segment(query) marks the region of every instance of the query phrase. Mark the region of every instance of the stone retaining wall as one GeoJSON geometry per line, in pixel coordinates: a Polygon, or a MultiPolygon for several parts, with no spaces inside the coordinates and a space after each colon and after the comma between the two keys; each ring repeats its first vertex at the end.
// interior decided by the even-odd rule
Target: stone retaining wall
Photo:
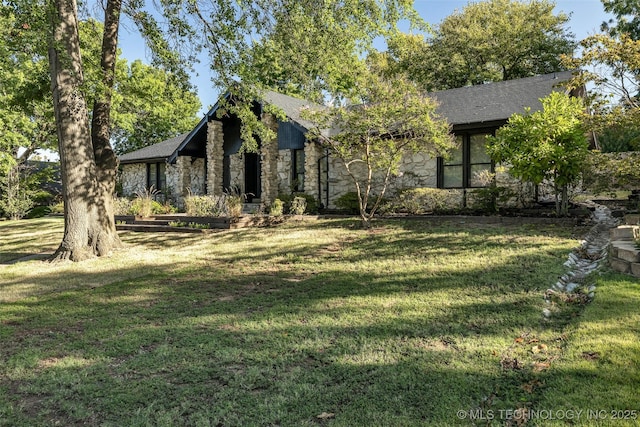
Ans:
{"type": "Polygon", "coordinates": [[[610,234],[611,241],[610,250],[610,265],[613,270],[640,278],[640,249],[636,244],[636,239],[640,239],[640,215],[627,215],[624,220],[625,224],[621,225],[616,228],[611,229],[610,234]]]}

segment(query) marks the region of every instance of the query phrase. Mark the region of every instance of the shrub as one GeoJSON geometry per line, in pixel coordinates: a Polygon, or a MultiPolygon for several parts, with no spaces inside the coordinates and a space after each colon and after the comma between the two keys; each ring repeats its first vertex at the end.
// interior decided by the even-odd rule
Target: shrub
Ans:
{"type": "Polygon", "coordinates": [[[51,212],[51,208],[48,206],[37,206],[28,211],[25,217],[29,219],[38,218],[39,218],[43,217],[47,215],[51,212]]]}
{"type": "Polygon", "coordinates": [[[303,215],[305,212],[307,208],[307,202],[306,198],[299,196],[295,196],[291,203],[290,209],[290,213],[294,215],[303,215]]]}
{"type": "Polygon", "coordinates": [[[345,211],[351,214],[357,214],[360,212],[358,196],[356,192],[347,192],[338,198],[335,203],[337,208],[341,210],[345,211]]]}
{"type": "Polygon", "coordinates": [[[245,196],[240,194],[226,194],[225,196],[226,210],[229,217],[234,218],[239,218],[242,214],[243,203],[245,199],[245,196]]]}
{"type": "Polygon", "coordinates": [[[201,196],[196,196],[190,195],[185,198],[185,203],[186,213],[191,216],[210,216],[214,217],[227,216],[226,195],[218,196],[207,195],[201,196]]]}
{"type": "Polygon", "coordinates": [[[640,170],[637,166],[640,161],[640,152],[616,153],[604,154],[592,151],[589,155],[586,169],[583,173],[583,185],[595,194],[610,194],[614,197],[616,190],[631,190],[640,188],[640,170]]]}
{"type": "Polygon", "coordinates": [[[282,216],[284,213],[284,204],[281,200],[276,198],[273,202],[270,207],[270,212],[269,212],[271,216],[278,217],[282,216]]]}
{"type": "Polygon", "coordinates": [[[113,201],[114,213],[116,215],[128,215],[133,214],[132,207],[133,203],[131,199],[124,197],[114,197],[113,201]]]}
{"type": "Polygon", "coordinates": [[[453,199],[454,194],[448,190],[433,188],[408,188],[400,191],[394,199],[389,203],[387,209],[391,212],[405,212],[414,215],[423,214],[429,212],[437,212],[449,209],[455,209],[461,207],[453,199]]]}
{"type": "Polygon", "coordinates": [[[59,214],[63,214],[64,212],[64,202],[61,201],[57,203],[50,206],[51,212],[52,213],[59,214]]]}
{"type": "Polygon", "coordinates": [[[290,194],[283,193],[278,195],[278,198],[283,201],[284,205],[284,212],[291,214],[304,214],[305,212],[311,214],[317,214],[319,207],[317,200],[312,196],[308,194],[301,192],[295,192],[290,194]],[[302,206],[302,199],[294,203],[296,198],[304,199],[305,206],[303,212],[299,213],[302,206]]]}
{"type": "Polygon", "coordinates": [[[160,204],[154,200],[155,196],[161,192],[157,190],[152,186],[148,189],[146,189],[136,192],[136,197],[132,204],[131,210],[134,215],[139,215],[143,217],[149,217],[160,209],[160,204]]]}
{"type": "Polygon", "coordinates": [[[516,195],[506,187],[498,186],[496,184],[495,174],[485,170],[475,176],[476,180],[481,183],[484,187],[478,188],[473,190],[473,207],[485,212],[493,213],[498,211],[499,206],[516,195]]]}

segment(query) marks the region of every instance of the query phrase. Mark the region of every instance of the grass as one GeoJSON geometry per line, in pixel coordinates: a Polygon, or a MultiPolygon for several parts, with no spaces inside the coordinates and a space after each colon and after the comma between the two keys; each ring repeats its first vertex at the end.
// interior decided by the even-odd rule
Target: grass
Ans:
{"type": "Polygon", "coordinates": [[[397,425],[502,425],[515,408],[565,410],[583,407],[606,410],[635,410],[634,391],[638,390],[638,282],[625,277],[606,275],[599,279],[596,299],[588,306],[570,304],[550,321],[542,317],[544,291],[563,273],[562,264],[585,230],[543,225],[488,225],[391,221],[377,223],[373,232],[358,230],[355,221],[327,220],[198,235],[122,233],[127,249],[108,258],[52,265],[38,260],[12,262],[31,253],[54,250],[61,234],[62,219],[45,219],[0,223],[3,244],[0,277],[0,426],[77,425],[134,426],[397,425]]]}

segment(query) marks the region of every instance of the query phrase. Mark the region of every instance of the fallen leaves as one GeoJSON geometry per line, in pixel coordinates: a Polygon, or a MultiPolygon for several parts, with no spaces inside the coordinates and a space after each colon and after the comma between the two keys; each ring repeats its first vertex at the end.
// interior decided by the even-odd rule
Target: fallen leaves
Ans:
{"type": "Polygon", "coordinates": [[[582,358],[586,360],[597,360],[600,358],[600,354],[599,352],[591,351],[589,352],[583,352],[581,355],[582,358]]]}
{"type": "Polygon", "coordinates": [[[331,419],[335,418],[335,414],[333,413],[327,412],[323,412],[315,417],[318,418],[316,419],[323,420],[331,419]]]}
{"type": "Polygon", "coordinates": [[[539,353],[543,353],[547,351],[548,349],[547,345],[543,344],[539,344],[532,347],[531,351],[535,354],[539,353]]]}

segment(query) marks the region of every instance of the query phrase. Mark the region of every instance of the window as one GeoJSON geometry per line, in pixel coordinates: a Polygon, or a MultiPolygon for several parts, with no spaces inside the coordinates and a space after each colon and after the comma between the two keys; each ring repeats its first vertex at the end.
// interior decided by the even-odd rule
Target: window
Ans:
{"type": "Polygon", "coordinates": [[[166,187],[166,164],[163,162],[156,163],[147,163],[147,188],[151,188],[152,185],[156,190],[163,191],[166,187]]]}
{"type": "Polygon", "coordinates": [[[304,149],[293,149],[291,155],[292,153],[292,177],[291,186],[294,191],[304,191],[305,169],[305,156],[304,149]]]}
{"type": "Polygon", "coordinates": [[[439,182],[439,187],[444,188],[456,188],[479,187],[486,185],[480,177],[483,171],[493,172],[493,166],[492,162],[486,151],[486,140],[487,134],[457,134],[456,139],[458,146],[451,154],[450,160],[440,159],[439,182]]]}

